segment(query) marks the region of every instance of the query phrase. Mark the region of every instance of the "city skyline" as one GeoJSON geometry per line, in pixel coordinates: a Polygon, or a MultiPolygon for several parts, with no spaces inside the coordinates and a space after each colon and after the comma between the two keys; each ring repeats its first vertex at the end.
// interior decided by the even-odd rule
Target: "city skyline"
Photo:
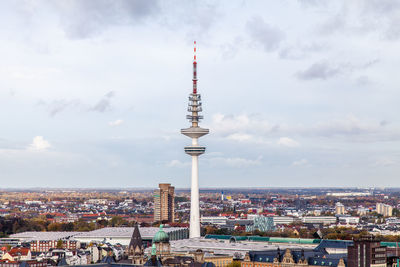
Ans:
{"type": "Polygon", "coordinates": [[[60,187],[81,188],[156,187],[159,182],[169,182],[177,188],[190,188],[190,160],[182,151],[188,140],[178,132],[185,123],[186,100],[190,89],[192,41],[197,40],[199,55],[199,87],[205,101],[203,126],[212,132],[201,141],[207,144],[207,152],[200,161],[200,188],[217,187],[349,187],[399,187],[400,159],[399,147],[400,129],[397,101],[400,96],[396,86],[400,80],[395,73],[400,59],[396,52],[400,35],[396,21],[400,5],[390,1],[334,1],[298,1],[262,2],[196,3],[175,1],[175,6],[159,1],[127,1],[101,2],[79,1],[60,2],[42,1],[17,3],[8,1],[0,3],[0,20],[5,27],[1,28],[0,95],[2,130],[0,137],[0,161],[2,188],[60,187]]]}

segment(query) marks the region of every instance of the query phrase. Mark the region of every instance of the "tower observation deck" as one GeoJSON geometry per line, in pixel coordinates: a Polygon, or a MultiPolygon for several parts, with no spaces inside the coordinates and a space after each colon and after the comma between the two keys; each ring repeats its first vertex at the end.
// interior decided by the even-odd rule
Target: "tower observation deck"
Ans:
{"type": "Polygon", "coordinates": [[[204,118],[200,114],[202,108],[201,95],[197,91],[197,71],[196,48],[196,42],[194,42],[193,78],[193,90],[189,97],[188,113],[187,118],[191,124],[191,127],[185,129],[181,129],[181,133],[191,138],[192,140],[192,144],[184,148],[185,152],[192,157],[192,165],[191,188],[191,199],[190,222],[190,232],[189,237],[191,238],[200,237],[200,223],[199,200],[198,166],[198,156],[204,153],[206,148],[198,144],[198,138],[199,138],[209,133],[209,129],[199,127],[199,121],[204,118]]]}

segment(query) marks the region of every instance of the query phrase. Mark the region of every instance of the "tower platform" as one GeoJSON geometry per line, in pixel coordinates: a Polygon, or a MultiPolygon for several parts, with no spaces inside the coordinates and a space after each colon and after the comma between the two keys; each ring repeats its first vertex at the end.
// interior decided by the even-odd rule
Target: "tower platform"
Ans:
{"type": "Polygon", "coordinates": [[[185,148],[184,146],[185,153],[190,155],[193,156],[198,156],[204,153],[206,149],[205,147],[199,146],[186,146],[185,148]]]}
{"type": "Polygon", "coordinates": [[[191,138],[198,138],[205,135],[209,133],[209,129],[207,129],[199,127],[189,127],[191,128],[181,129],[181,133],[191,138]]]}

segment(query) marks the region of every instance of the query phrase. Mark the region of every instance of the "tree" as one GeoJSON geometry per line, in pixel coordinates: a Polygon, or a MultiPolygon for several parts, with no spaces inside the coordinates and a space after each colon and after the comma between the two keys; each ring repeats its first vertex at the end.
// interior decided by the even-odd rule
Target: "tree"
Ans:
{"type": "Polygon", "coordinates": [[[232,261],[231,263],[226,266],[228,267],[241,267],[241,262],[239,261],[232,261]]]}
{"type": "Polygon", "coordinates": [[[59,223],[52,223],[48,225],[47,230],[50,231],[61,231],[62,227],[61,229],[61,224],[59,223]]]}
{"type": "Polygon", "coordinates": [[[400,216],[400,210],[396,208],[393,208],[393,216],[398,217],[400,216]]]}
{"type": "Polygon", "coordinates": [[[56,248],[60,249],[63,248],[63,242],[61,239],[57,241],[57,243],[56,248]]]}
{"type": "Polygon", "coordinates": [[[109,226],[116,227],[114,226],[118,226],[127,225],[127,221],[123,218],[119,216],[114,216],[109,222],[109,226]]]}

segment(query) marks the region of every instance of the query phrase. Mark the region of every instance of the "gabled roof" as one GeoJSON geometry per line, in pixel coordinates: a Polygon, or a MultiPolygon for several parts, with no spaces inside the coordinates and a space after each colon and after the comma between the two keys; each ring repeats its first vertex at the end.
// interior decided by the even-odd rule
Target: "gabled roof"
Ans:
{"type": "Polygon", "coordinates": [[[7,253],[13,257],[18,256],[27,256],[30,251],[30,249],[29,248],[19,247],[15,247],[17,248],[13,248],[7,253]]]}

